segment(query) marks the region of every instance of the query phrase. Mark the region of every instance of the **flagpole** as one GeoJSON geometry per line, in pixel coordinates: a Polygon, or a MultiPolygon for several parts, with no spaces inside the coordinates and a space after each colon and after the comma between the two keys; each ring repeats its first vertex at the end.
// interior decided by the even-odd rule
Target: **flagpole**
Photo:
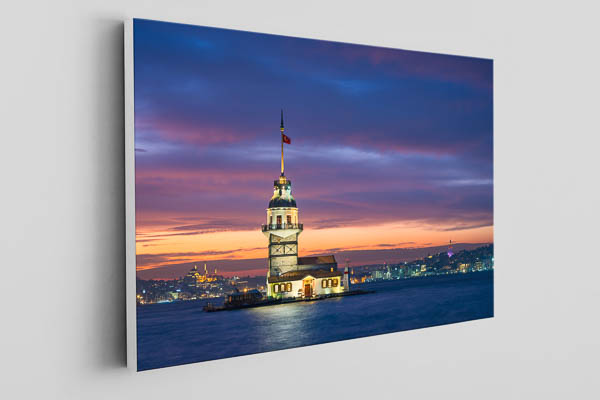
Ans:
{"type": "Polygon", "coordinates": [[[281,124],[280,128],[281,132],[281,176],[285,175],[284,174],[284,155],[283,150],[284,152],[283,146],[284,148],[283,135],[284,130],[283,115],[283,110],[281,110],[281,124]]]}

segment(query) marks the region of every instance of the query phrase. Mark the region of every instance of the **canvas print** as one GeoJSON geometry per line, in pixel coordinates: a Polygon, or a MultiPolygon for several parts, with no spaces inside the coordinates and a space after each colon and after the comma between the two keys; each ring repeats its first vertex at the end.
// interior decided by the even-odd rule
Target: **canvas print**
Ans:
{"type": "Polygon", "coordinates": [[[131,49],[134,162],[135,263],[129,267],[135,276],[135,287],[128,300],[134,301],[135,365],[139,371],[493,317],[493,61],[488,59],[411,51],[135,19],[132,23],[131,49]]]}

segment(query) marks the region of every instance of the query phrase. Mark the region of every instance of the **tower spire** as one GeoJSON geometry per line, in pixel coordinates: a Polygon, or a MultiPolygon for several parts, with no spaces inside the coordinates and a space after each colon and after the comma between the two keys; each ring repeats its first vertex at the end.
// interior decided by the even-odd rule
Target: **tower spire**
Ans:
{"type": "Polygon", "coordinates": [[[283,110],[282,108],[281,111],[281,123],[280,127],[281,135],[281,176],[284,176],[284,154],[283,147],[284,143],[283,139],[284,129],[283,110]]]}

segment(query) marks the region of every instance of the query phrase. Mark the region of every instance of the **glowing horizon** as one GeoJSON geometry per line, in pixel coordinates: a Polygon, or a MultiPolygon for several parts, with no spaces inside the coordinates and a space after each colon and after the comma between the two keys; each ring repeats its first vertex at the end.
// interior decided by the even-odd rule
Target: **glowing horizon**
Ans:
{"type": "MultiPolygon", "coordinates": [[[[493,243],[493,227],[489,226],[460,230],[449,236],[446,230],[431,231],[415,226],[396,224],[320,229],[305,228],[299,239],[299,256],[319,255],[350,250],[372,250],[447,246],[451,237],[454,244],[467,243],[493,243]],[[397,240],[390,243],[384,242],[392,236],[397,240]],[[365,235],[370,240],[362,240],[365,235]],[[330,238],[341,237],[336,240],[330,238]]],[[[144,261],[137,269],[141,271],[163,267],[167,264],[192,263],[201,263],[225,260],[247,260],[267,257],[265,238],[260,229],[229,232],[219,232],[180,236],[171,236],[173,231],[145,231],[139,232],[141,242],[137,244],[137,254],[147,257],[148,261],[144,261]],[[161,242],[152,245],[153,249],[148,249],[146,240],[161,242]],[[238,247],[227,246],[223,243],[239,243],[238,247]],[[157,256],[157,261],[152,261],[152,256],[157,256]]],[[[238,274],[243,271],[223,271],[223,275],[231,275],[238,274]]],[[[213,263],[210,269],[219,266],[213,263]]]]}

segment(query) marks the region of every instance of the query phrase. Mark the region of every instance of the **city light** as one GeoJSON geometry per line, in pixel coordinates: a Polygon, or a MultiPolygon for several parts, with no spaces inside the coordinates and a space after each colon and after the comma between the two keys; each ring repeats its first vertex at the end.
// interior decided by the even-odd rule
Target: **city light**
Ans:
{"type": "MultiPolygon", "coordinates": [[[[492,244],[474,249],[457,251],[449,258],[446,251],[409,262],[352,266],[349,272],[349,282],[353,285],[362,285],[376,282],[420,278],[431,276],[476,273],[493,270],[494,264],[492,244]]],[[[198,274],[198,267],[193,267],[185,276],[172,280],[137,280],[137,287],[136,302],[141,305],[179,301],[204,300],[223,298],[233,291],[238,290],[245,294],[254,289],[266,296],[265,276],[223,278],[223,276],[198,274]]]]}

